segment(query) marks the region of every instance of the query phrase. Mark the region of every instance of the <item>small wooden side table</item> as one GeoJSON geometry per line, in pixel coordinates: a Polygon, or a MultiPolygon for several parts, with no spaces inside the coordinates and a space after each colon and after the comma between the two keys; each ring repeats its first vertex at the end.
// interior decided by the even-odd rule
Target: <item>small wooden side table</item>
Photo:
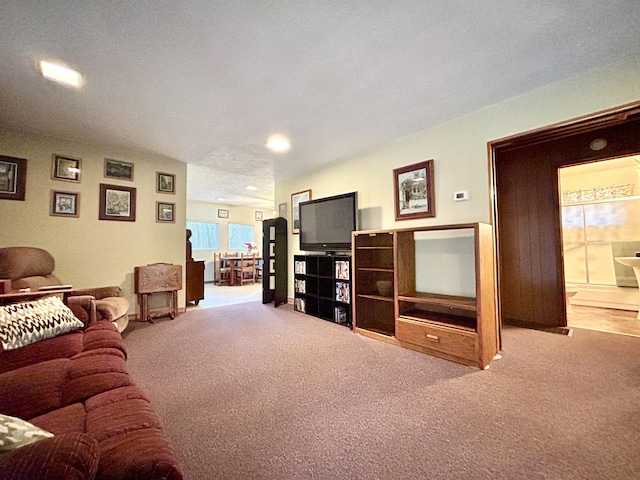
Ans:
{"type": "Polygon", "coordinates": [[[140,309],[140,320],[152,322],[152,318],[168,316],[173,320],[178,312],[178,297],[177,292],[182,289],[182,266],[165,263],[155,263],[144,266],[139,266],[134,268],[135,293],[138,294],[140,309]],[[149,295],[156,293],[167,293],[171,293],[170,305],[167,307],[149,309],[149,295]]]}

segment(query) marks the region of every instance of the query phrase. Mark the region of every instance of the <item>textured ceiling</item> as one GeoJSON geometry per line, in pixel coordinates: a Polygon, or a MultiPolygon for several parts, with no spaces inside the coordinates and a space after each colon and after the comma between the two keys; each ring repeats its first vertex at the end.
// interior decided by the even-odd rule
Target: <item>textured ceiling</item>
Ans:
{"type": "Polygon", "coordinates": [[[350,157],[379,145],[527,91],[639,53],[640,39],[640,2],[636,0],[603,0],[333,1],[226,0],[134,1],[61,0],[55,1],[3,0],[0,15],[0,124],[26,131],[150,152],[188,163],[188,198],[211,201],[222,196],[231,204],[273,207],[273,181],[313,170],[325,163],[350,157]],[[79,92],[46,81],[39,76],[35,65],[39,59],[55,59],[81,71],[86,83],[79,92]],[[268,152],[263,144],[271,133],[281,133],[291,138],[292,150],[280,155],[268,152]],[[249,184],[259,188],[254,193],[244,189],[249,184]]]}

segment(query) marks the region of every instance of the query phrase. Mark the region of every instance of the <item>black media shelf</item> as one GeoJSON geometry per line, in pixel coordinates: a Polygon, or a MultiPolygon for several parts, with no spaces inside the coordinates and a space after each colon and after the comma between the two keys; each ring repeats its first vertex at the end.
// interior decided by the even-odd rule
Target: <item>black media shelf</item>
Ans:
{"type": "Polygon", "coordinates": [[[343,255],[294,255],[294,310],[352,328],[351,295],[351,257],[343,255]]]}

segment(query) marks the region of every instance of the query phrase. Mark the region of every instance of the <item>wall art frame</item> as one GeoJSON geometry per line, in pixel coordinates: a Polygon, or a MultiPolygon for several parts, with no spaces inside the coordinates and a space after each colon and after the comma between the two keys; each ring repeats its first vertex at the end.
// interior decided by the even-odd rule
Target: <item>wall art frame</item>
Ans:
{"type": "Polygon", "coordinates": [[[177,175],[163,172],[156,172],[156,192],[166,194],[175,194],[175,182],[176,176],[177,175]]]}
{"type": "Polygon", "coordinates": [[[62,181],[80,183],[81,177],[81,159],[73,157],[56,154],[52,154],[52,179],[62,181]]]}
{"type": "Polygon", "coordinates": [[[25,201],[27,166],[27,160],[25,159],[0,155],[0,199],[25,201]]]}
{"type": "Polygon", "coordinates": [[[311,189],[306,190],[294,193],[291,195],[292,217],[292,234],[299,234],[299,203],[306,201],[312,200],[312,194],[311,189]]]}
{"type": "Polygon", "coordinates": [[[50,208],[49,215],[54,216],[78,218],[79,216],[80,200],[80,193],[55,190],[51,190],[50,201],[50,208]]]}
{"type": "Polygon", "coordinates": [[[111,178],[121,180],[133,181],[134,177],[134,163],[122,161],[106,158],[104,160],[104,178],[111,178]]]}
{"type": "Polygon", "coordinates": [[[262,221],[263,219],[263,212],[261,211],[255,211],[255,221],[262,221]]]}
{"type": "Polygon", "coordinates": [[[279,204],[279,217],[281,217],[286,218],[287,212],[287,203],[285,202],[279,204]]]}
{"type": "Polygon", "coordinates": [[[136,214],[136,188],[116,185],[104,184],[100,184],[99,220],[106,220],[135,222],[136,214]]]}
{"type": "Polygon", "coordinates": [[[394,191],[395,199],[395,220],[404,220],[422,218],[435,217],[434,163],[433,159],[399,168],[393,170],[394,191]]]}
{"type": "Polygon", "coordinates": [[[175,203],[156,201],[156,223],[175,223],[175,203]]]}
{"type": "Polygon", "coordinates": [[[228,219],[229,217],[229,210],[225,209],[218,209],[218,218],[228,219]]]}

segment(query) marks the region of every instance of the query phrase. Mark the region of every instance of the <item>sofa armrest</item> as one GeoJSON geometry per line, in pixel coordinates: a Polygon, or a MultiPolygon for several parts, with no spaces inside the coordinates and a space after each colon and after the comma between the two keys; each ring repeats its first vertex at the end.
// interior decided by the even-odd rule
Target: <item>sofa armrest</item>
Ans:
{"type": "Polygon", "coordinates": [[[84,323],[85,327],[94,323],[97,321],[96,310],[95,297],[88,295],[74,295],[68,297],[67,304],[74,313],[74,315],[84,323]],[[79,315],[78,311],[84,311],[87,315],[79,315]]]}
{"type": "Polygon", "coordinates": [[[84,433],[76,433],[72,434],[62,434],[27,445],[0,456],[0,478],[15,480],[31,480],[36,479],[59,480],[79,480],[95,478],[97,472],[99,460],[99,450],[97,441],[84,433]]]}
{"type": "Polygon", "coordinates": [[[77,291],[74,295],[90,295],[98,299],[109,297],[117,297],[121,296],[121,291],[120,287],[116,286],[109,286],[105,287],[101,287],[86,289],[82,289],[77,291]]]}

